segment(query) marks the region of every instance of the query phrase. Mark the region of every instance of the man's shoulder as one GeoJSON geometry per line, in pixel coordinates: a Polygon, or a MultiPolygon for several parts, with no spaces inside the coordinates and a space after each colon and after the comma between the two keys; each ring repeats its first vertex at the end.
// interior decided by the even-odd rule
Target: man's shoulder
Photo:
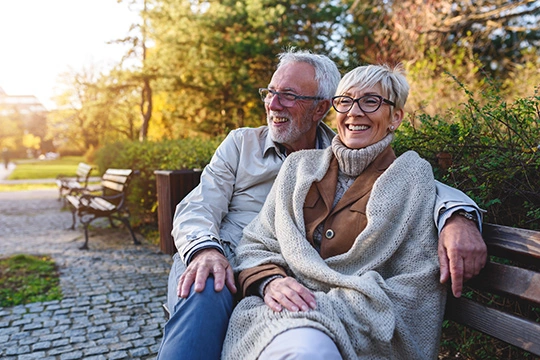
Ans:
{"type": "Polygon", "coordinates": [[[256,128],[250,127],[244,127],[235,129],[231,131],[230,130],[229,136],[242,138],[243,137],[261,137],[265,138],[267,136],[268,132],[268,126],[261,126],[256,128]]]}
{"type": "Polygon", "coordinates": [[[261,126],[256,128],[245,127],[232,130],[228,135],[225,143],[229,144],[234,143],[236,148],[240,151],[253,151],[257,149],[263,153],[265,152],[267,148],[275,146],[271,140],[268,127],[266,126],[261,126]]]}

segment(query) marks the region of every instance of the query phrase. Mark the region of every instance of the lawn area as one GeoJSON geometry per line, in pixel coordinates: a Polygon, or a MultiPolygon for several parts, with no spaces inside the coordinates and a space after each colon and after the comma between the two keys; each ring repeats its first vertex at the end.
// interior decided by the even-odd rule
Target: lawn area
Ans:
{"type": "Polygon", "coordinates": [[[47,256],[16,255],[11,257],[0,260],[0,307],[4,307],[43,301],[60,300],[62,296],[60,288],[58,275],[55,263],[47,256]]]}
{"type": "Polygon", "coordinates": [[[74,176],[79,162],[84,162],[83,156],[67,156],[60,159],[52,160],[15,160],[16,166],[13,172],[9,175],[8,180],[46,179],[55,178],[59,175],[74,176]]]}

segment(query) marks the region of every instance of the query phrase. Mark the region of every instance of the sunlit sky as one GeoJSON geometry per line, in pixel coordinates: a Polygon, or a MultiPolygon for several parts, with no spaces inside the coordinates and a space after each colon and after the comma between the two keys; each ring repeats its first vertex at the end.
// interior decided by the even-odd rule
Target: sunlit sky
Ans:
{"type": "Polygon", "coordinates": [[[116,44],[106,44],[106,42],[127,36],[131,25],[137,22],[136,12],[130,10],[126,2],[118,4],[116,0],[0,0],[0,87],[9,95],[34,95],[50,110],[54,108],[54,103],[51,98],[58,90],[58,78],[60,74],[92,67],[100,69],[109,69],[113,64],[118,62],[126,51],[126,47],[116,44]]]}

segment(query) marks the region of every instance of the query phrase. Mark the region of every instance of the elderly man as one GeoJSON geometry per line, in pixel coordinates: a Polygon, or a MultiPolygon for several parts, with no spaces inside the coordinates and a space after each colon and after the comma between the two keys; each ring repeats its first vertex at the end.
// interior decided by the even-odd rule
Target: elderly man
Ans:
{"type": "MultiPolygon", "coordinates": [[[[217,149],[210,163],[203,171],[200,184],[177,206],[172,233],[178,250],[169,277],[168,306],[172,314],[165,328],[162,344],[158,355],[158,359],[219,359],[230,315],[234,307],[235,281],[230,262],[234,261],[236,245],[242,237],[242,230],[259,212],[286,156],[296,150],[328,148],[335,133],[322,122],[329,109],[341,76],[334,62],[327,57],[306,52],[290,50],[279,55],[280,61],[267,89],[260,90],[267,114],[267,127],[234,129],[217,149]]],[[[439,255],[441,267],[441,282],[447,282],[451,273],[454,296],[460,296],[463,282],[477,274],[486,262],[486,248],[477,226],[480,222],[481,214],[475,203],[461,192],[437,182],[438,199],[434,212],[439,230],[439,255]]]]}

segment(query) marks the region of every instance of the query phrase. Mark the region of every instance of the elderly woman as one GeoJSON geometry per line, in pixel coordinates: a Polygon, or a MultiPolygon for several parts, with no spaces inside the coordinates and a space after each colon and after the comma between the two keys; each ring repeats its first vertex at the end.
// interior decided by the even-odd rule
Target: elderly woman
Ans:
{"type": "Polygon", "coordinates": [[[342,78],[332,102],[335,109],[338,133],[329,149],[294,152],[287,158],[260,214],[244,231],[244,236],[237,250],[239,281],[245,298],[236,307],[230,321],[222,359],[437,359],[446,291],[438,280],[437,233],[432,217],[432,211],[436,197],[435,184],[430,165],[411,150],[396,158],[391,146],[395,131],[402,121],[409,87],[400,69],[377,65],[357,67],[342,78]]]}

